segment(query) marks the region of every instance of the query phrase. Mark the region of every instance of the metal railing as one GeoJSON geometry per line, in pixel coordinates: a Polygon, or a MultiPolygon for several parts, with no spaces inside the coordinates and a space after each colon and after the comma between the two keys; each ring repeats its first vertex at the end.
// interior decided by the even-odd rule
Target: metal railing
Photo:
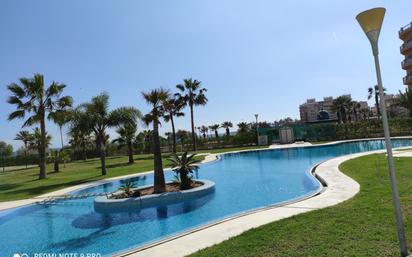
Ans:
{"type": "Polygon", "coordinates": [[[403,62],[402,60],[402,64],[401,62],[403,68],[411,64],[412,64],[412,56],[407,57],[403,62]]]}
{"type": "Polygon", "coordinates": [[[410,22],[410,23],[404,26],[400,29],[399,34],[400,35],[411,28],[412,28],[412,22],[410,22]]]}
{"type": "Polygon", "coordinates": [[[412,83],[412,74],[409,74],[403,78],[403,83],[406,84],[412,83]]]}
{"type": "Polygon", "coordinates": [[[403,44],[402,45],[400,48],[400,50],[401,52],[407,49],[408,48],[412,47],[412,40],[410,40],[408,41],[403,44]]]}

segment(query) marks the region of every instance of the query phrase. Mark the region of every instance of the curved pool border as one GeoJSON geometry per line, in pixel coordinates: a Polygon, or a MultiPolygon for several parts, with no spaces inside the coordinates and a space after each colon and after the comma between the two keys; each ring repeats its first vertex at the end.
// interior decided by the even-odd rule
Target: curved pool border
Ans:
{"type": "MultiPolygon", "coordinates": [[[[386,150],[371,151],[347,155],[327,160],[311,168],[311,174],[321,182],[321,186],[318,192],[282,203],[270,205],[236,214],[189,230],[143,246],[134,248],[111,256],[161,256],[165,255],[170,256],[185,256],[207,247],[223,242],[231,237],[236,236],[250,229],[302,213],[335,205],[351,198],[358,193],[360,187],[358,183],[349,177],[339,171],[338,166],[344,161],[359,157],[376,153],[382,153],[386,150]],[[192,242],[197,242],[195,246],[192,242]]],[[[78,185],[48,193],[43,195],[28,199],[8,202],[0,202],[0,211],[23,206],[38,202],[51,197],[65,194],[111,182],[116,180],[151,174],[153,171],[144,172],[115,177],[78,185]]],[[[210,163],[221,160],[220,156],[235,153],[276,150],[309,147],[319,147],[353,142],[379,140],[383,140],[383,138],[370,138],[366,139],[359,139],[335,141],[316,145],[302,145],[298,144],[284,145],[274,148],[249,149],[229,152],[218,154],[209,154],[201,163],[210,163]]],[[[392,137],[392,139],[412,139],[412,135],[402,137],[392,137]]],[[[395,148],[397,149],[411,148],[411,146],[395,148]]]]}

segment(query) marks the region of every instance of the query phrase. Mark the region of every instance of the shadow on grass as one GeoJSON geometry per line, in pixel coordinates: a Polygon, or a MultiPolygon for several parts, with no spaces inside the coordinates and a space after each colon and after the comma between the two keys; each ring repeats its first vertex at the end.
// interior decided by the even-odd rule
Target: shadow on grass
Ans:
{"type": "MultiPolygon", "coordinates": [[[[89,182],[96,181],[98,177],[104,178],[104,176],[98,175],[90,177],[87,178],[71,181],[63,183],[47,185],[33,185],[36,187],[32,188],[23,188],[18,190],[14,190],[9,192],[2,192],[2,195],[18,195],[23,194],[27,197],[24,198],[30,197],[33,197],[39,195],[56,190],[80,184],[89,182]]],[[[2,190],[0,187],[0,191],[2,190]]]]}

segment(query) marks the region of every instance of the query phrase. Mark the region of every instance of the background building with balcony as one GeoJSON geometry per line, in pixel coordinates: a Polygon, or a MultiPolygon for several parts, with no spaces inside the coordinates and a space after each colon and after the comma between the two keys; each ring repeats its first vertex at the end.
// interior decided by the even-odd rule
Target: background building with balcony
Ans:
{"type": "Polygon", "coordinates": [[[409,89],[412,89],[412,22],[411,22],[399,30],[399,37],[403,42],[403,43],[400,48],[400,52],[405,56],[404,61],[402,61],[402,69],[406,70],[406,75],[403,79],[403,83],[409,87],[409,89]]]}
{"type": "MultiPolygon", "coordinates": [[[[311,99],[307,99],[307,101],[299,106],[300,116],[300,121],[306,123],[318,122],[337,121],[338,119],[337,113],[334,109],[333,105],[334,97],[324,97],[322,101],[317,101],[313,98],[311,99]]],[[[359,101],[359,110],[365,109],[370,110],[367,101],[359,101]]],[[[345,95],[350,98],[352,95],[345,95]]],[[[352,117],[354,121],[357,118],[352,117]]]]}

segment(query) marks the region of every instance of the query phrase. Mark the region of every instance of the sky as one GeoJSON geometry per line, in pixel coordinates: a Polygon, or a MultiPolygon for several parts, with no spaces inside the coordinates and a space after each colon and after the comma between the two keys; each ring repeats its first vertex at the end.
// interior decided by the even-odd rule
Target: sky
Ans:
{"type": "MultiPolygon", "coordinates": [[[[228,120],[234,123],[254,121],[254,114],[259,114],[259,120],[273,121],[286,117],[299,118],[299,104],[310,98],[321,99],[325,96],[335,96],[350,93],[355,100],[367,100],[367,88],[377,84],[370,45],[355,19],[359,12],[371,8],[381,6],[387,10],[380,38],[380,53],[383,82],[389,93],[395,93],[405,88],[402,84],[402,78],[405,74],[401,67],[402,56],[399,51],[401,42],[398,37],[399,28],[412,21],[410,0],[385,1],[373,0],[313,0],[309,1],[293,0],[284,1],[262,0],[245,1],[233,0],[145,0],[63,0],[0,0],[0,140],[10,143],[17,149],[22,143],[13,139],[23,124],[23,120],[7,121],[8,114],[16,108],[6,102],[9,94],[6,86],[22,77],[29,77],[36,73],[43,73],[48,86],[54,80],[68,85],[63,93],[74,97],[75,105],[85,102],[104,91],[110,93],[110,109],[133,105],[144,113],[149,110],[140,93],[160,86],[175,91],[175,85],[190,77],[200,80],[207,90],[208,105],[194,109],[196,126],[219,123],[228,120]]],[[[60,146],[57,126],[48,121],[47,128],[53,139],[53,147],[60,146]]],[[[176,128],[190,130],[189,113],[186,109],[187,116],[176,120],[176,128]]],[[[162,123],[162,133],[170,131],[170,124],[162,123]]],[[[117,136],[111,131],[112,140],[117,136]]],[[[141,125],[139,130],[148,129],[141,125]]]]}

